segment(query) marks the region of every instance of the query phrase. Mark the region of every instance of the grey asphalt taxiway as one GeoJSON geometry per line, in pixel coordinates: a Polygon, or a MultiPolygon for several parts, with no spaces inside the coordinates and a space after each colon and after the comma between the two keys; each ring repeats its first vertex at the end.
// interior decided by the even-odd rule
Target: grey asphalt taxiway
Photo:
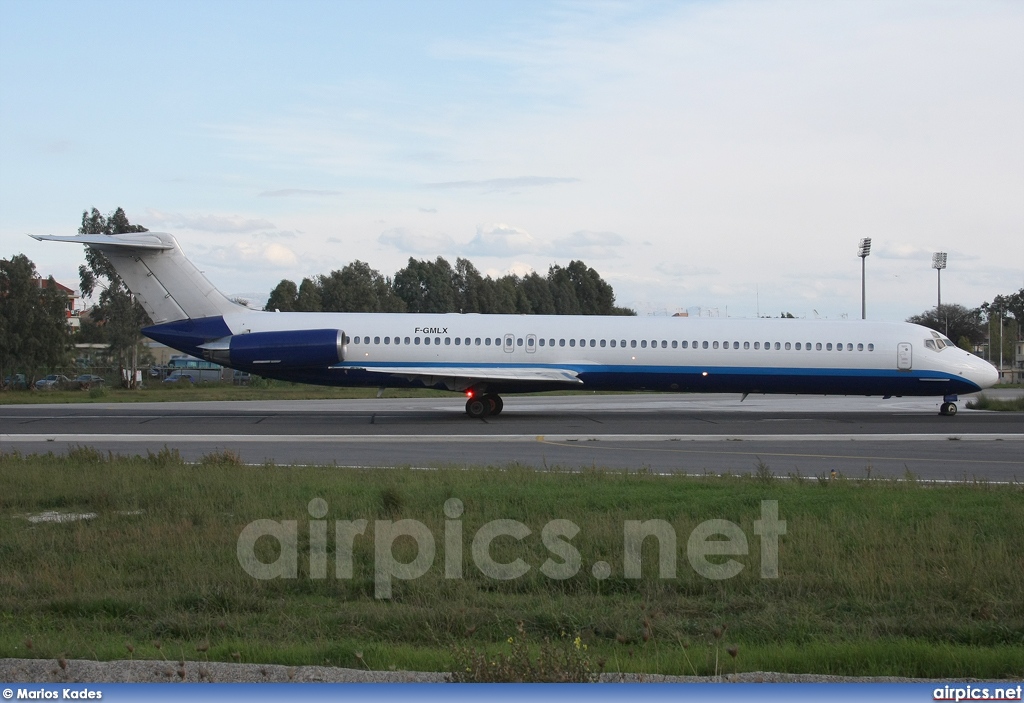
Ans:
{"type": "Polygon", "coordinates": [[[173,447],[191,461],[217,450],[231,450],[248,463],[311,464],[369,467],[446,467],[522,465],[550,469],[594,468],[692,474],[753,473],[762,462],[777,475],[818,476],[834,470],[847,476],[904,477],[909,472],[922,479],[1024,482],[1024,413],[962,410],[955,418],[937,415],[939,399],[765,396],[699,395],[579,395],[506,397],[502,415],[475,421],[466,417],[460,397],[440,398],[313,401],[280,401],[0,406],[0,452],[62,453],[78,445],[131,456],[173,447]]]}

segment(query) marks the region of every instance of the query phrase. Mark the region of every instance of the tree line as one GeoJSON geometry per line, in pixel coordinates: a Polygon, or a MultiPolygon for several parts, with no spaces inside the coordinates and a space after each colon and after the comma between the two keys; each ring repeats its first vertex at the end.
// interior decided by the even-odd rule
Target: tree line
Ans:
{"type": "Polygon", "coordinates": [[[454,268],[443,256],[432,261],[409,258],[408,265],[389,278],[358,260],[328,274],[303,279],[299,285],[290,280],[283,280],[274,288],[265,306],[267,310],[318,312],[376,312],[522,314],[635,315],[634,310],[616,306],[613,288],[602,279],[598,272],[581,261],[573,261],[564,267],[552,265],[544,277],[535,272],[522,277],[511,274],[497,278],[482,275],[468,259],[457,258],[454,268]]]}
{"type": "Polygon", "coordinates": [[[1004,360],[1014,360],[1014,343],[1021,338],[1021,324],[1024,320],[1024,287],[1017,292],[1006,295],[999,295],[975,308],[970,308],[957,304],[945,304],[910,317],[906,321],[927,327],[943,334],[968,352],[988,343],[988,361],[999,361],[1001,349],[1004,360]]]}

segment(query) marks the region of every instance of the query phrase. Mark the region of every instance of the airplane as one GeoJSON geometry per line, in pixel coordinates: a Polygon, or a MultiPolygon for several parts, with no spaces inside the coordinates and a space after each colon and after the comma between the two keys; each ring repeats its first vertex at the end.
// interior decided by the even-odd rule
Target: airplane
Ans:
{"type": "Polygon", "coordinates": [[[35,239],[80,243],[104,253],[154,322],[141,333],[178,351],[268,378],[328,386],[425,387],[464,393],[469,418],[497,417],[503,409],[502,394],[557,390],[735,393],[884,396],[942,396],[940,415],[956,415],[958,396],[995,385],[999,374],[991,364],[956,347],[948,338],[926,327],[900,322],[663,317],[304,312],[255,311],[228,299],[186,258],[175,238],[167,233],[147,232],[112,235],[32,235],[35,239]]]}

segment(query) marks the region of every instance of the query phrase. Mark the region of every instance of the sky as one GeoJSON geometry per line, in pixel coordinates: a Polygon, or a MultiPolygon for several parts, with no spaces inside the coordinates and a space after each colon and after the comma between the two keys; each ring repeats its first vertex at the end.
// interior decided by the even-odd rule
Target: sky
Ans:
{"type": "Polygon", "coordinates": [[[866,265],[867,318],[897,321],[935,306],[938,290],[930,254],[948,252],[941,300],[973,307],[1024,284],[1024,2],[709,0],[682,2],[344,2],[0,0],[0,258],[24,252],[42,273],[74,287],[83,254],[78,246],[36,242],[26,234],[75,234],[84,210],[124,208],[131,222],[174,234],[185,252],[220,290],[262,305],[277,282],[328,273],[358,259],[390,277],[411,258],[466,257],[488,275],[522,274],[582,259],[614,287],[617,303],[651,316],[678,312],[746,318],[790,312],[801,318],[861,317],[860,238],[874,240],[866,265]]]}

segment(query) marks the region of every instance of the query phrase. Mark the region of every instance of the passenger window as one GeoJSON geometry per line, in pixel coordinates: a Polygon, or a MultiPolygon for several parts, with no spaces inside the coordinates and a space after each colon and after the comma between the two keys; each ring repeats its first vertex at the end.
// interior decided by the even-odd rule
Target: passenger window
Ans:
{"type": "Polygon", "coordinates": [[[826,345],[826,349],[827,351],[831,351],[832,349],[832,343],[827,343],[826,345]]]}
{"type": "Polygon", "coordinates": [[[685,340],[681,342],[681,348],[686,349],[688,348],[688,341],[685,340]]]}
{"type": "Polygon", "coordinates": [[[391,341],[390,340],[391,338],[386,336],[384,339],[384,344],[386,345],[390,345],[391,341]]]}
{"type": "Polygon", "coordinates": [[[461,345],[461,338],[455,338],[455,345],[457,345],[457,346],[461,345]]]}
{"type": "Polygon", "coordinates": [[[637,343],[636,340],[631,340],[630,342],[630,346],[631,348],[635,348],[637,347],[637,343]]]}
{"type": "Polygon", "coordinates": [[[545,347],[545,341],[547,341],[543,338],[541,338],[537,341],[539,341],[539,346],[543,347],[544,345],[545,347]]]}
{"type": "Polygon", "coordinates": [[[414,338],[414,343],[415,345],[419,345],[421,342],[421,338],[417,336],[417,337],[414,338]]]}
{"type": "Polygon", "coordinates": [[[710,344],[706,341],[703,341],[701,345],[703,349],[708,349],[709,345],[710,344]]]}
{"type": "Polygon", "coordinates": [[[452,341],[450,337],[446,337],[444,340],[445,345],[451,345],[451,341],[452,341]]]}
{"type": "MultiPolygon", "coordinates": [[[[430,345],[431,341],[432,340],[428,337],[424,337],[424,344],[426,345],[430,345]]],[[[417,339],[417,344],[418,342],[418,337],[417,339]]]]}
{"type": "Polygon", "coordinates": [[[663,348],[667,348],[667,341],[663,340],[661,342],[661,347],[663,348]]]}
{"type": "Polygon", "coordinates": [[[491,338],[485,338],[484,342],[485,346],[490,346],[491,344],[491,338]]]}
{"type": "Polygon", "coordinates": [[[625,348],[626,346],[626,340],[620,340],[620,347],[625,348]]]}
{"type": "Polygon", "coordinates": [[[801,343],[797,342],[796,344],[795,342],[795,350],[801,350],[802,348],[802,347],[801,343]]]}
{"type": "Polygon", "coordinates": [[[764,344],[764,349],[766,350],[770,350],[771,346],[771,343],[766,341],[764,344]]]}
{"type": "Polygon", "coordinates": [[[517,338],[517,345],[518,347],[522,347],[524,343],[524,342],[523,338],[517,338]]]}
{"type": "Polygon", "coordinates": [[[409,345],[411,342],[411,338],[409,337],[405,337],[404,339],[404,343],[405,345],[409,345]]]}
{"type": "Polygon", "coordinates": [[[590,347],[595,347],[596,345],[596,340],[592,339],[590,341],[590,347]]]}
{"type": "Polygon", "coordinates": [[[566,340],[564,339],[560,339],[559,341],[559,345],[560,347],[564,347],[566,343],[566,340]]]}
{"type": "Polygon", "coordinates": [[[552,337],[552,339],[549,339],[549,346],[554,347],[555,345],[555,341],[552,337]]]}
{"type": "Polygon", "coordinates": [[[816,350],[818,350],[818,351],[822,350],[822,345],[821,343],[817,343],[816,346],[816,350]]]}
{"type": "Polygon", "coordinates": [[[381,343],[381,339],[379,336],[375,336],[374,338],[374,342],[372,342],[376,345],[378,345],[381,343]]]}
{"type": "Polygon", "coordinates": [[[733,342],[733,348],[734,350],[738,350],[739,348],[739,342],[733,342]]]}
{"type": "Polygon", "coordinates": [[[806,350],[810,351],[812,348],[812,343],[808,342],[804,344],[806,345],[805,346],[806,350]]]}
{"type": "Polygon", "coordinates": [[[678,347],[678,342],[677,340],[673,340],[671,346],[673,349],[677,349],[678,347]]]}
{"type": "Polygon", "coordinates": [[[847,346],[847,351],[853,351],[853,345],[852,343],[848,343],[847,346]]]}
{"type": "Polygon", "coordinates": [[[869,352],[874,350],[874,345],[873,343],[869,343],[867,346],[867,348],[869,352]]]}
{"type": "Polygon", "coordinates": [[[435,345],[440,345],[441,343],[441,338],[439,337],[435,337],[434,341],[435,345]]]}
{"type": "Polygon", "coordinates": [[[842,351],[843,349],[843,344],[841,343],[837,343],[836,348],[837,351],[842,351]]]}
{"type": "Polygon", "coordinates": [[[787,342],[785,344],[785,350],[791,350],[791,343],[787,342]]]}
{"type": "Polygon", "coordinates": [[[474,343],[476,346],[480,346],[481,344],[481,338],[475,338],[474,343]]]}
{"type": "Polygon", "coordinates": [[[600,339],[600,347],[605,348],[607,343],[606,340],[602,339],[601,341],[600,339]]]}
{"type": "Polygon", "coordinates": [[[775,350],[780,350],[781,346],[779,342],[775,342],[775,350]]]}
{"type": "Polygon", "coordinates": [[[714,349],[718,349],[719,347],[719,343],[718,341],[714,341],[713,343],[713,347],[714,349]]]}
{"type": "Polygon", "coordinates": [[[754,348],[755,350],[759,350],[760,348],[760,342],[755,342],[754,344],[754,348]]]}
{"type": "Polygon", "coordinates": [[[857,348],[858,351],[862,351],[864,350],[864,346],[863,343],[858,343],[857,348]]]}
{"type": "Polygon", "coordinates": [[[576,340],[574,339],[570,339],[569,342],[569,346],[571,347],[575,347],[576,343],[576,340]]]}
{"type": "Polygon", "coordinates": [[[647,348],[647,340],[641,340],[641,345],[640,343],[641,348],[647,348]]]}
{"type": "Polygon", "coordinates": [[[613,348],[615,348],[617,344],[616,340],[612,339],[611,341],[610,339],[610,346],[613,348]]]}
{"type": "Polygon", "coordinates": [[[533,337],[529,337],[528,339],[527,337],[527,347],[531,348],[535,346],[535,341],[533,337]]]}
{"type": "Polygon", "coordinates": [[[747,341],[745,341],[743,345],[744,350],[749,350],[750,348],[750,343],[747,341]]]}

